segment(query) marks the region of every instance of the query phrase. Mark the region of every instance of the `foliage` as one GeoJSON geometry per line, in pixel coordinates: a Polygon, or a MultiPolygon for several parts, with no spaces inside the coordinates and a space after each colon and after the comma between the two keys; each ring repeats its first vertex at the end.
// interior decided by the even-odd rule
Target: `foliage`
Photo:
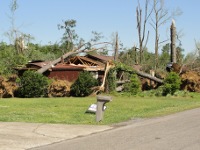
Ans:
{"type": "Polygon", "coordinates": [[[169,43],[165,45],[164,45],[161,50],[162,52],[159,58],[159,66],[157,67],[164,69],[166,68],[166,66],[170,61],[170,44],[169,43]]]}
{"type": "Polygon", "coordinates": [[[184,59],[184,53],[183,55],[184,49],[182,47],[178,46],[176,49],[176,52],[177,56],[176,54],[177,59],[177,63],[180,64],[182,64],[184,59]]]}
{"type": "Polygon", "coordinates": [[[130,78],[130,82],[125,84],[124,87],[124,92],[130,93],[131,95],[135,95],[139,93],[141,90],[141,83],[137,75],[136,74],[132,74],[130,78]]]}
{"type": "Polygon", "coordinates": [[[134,62],[138,61],[135,59],[138,59],[134,57],[136,57],[136,53],[135,55],[136,51],[135,53],[134,48],[130,49],[126,50],[126,49],[123,51],[119,53],[119,58],[120,62],[129,66],[130,66],[134,64],[136,63],[134,62]]]}
{"type": "Polygon", "coordinates": [[[115,70],[118,71],[132,72],[134,72],[133,68],[130,66],[124,63],[118,62],[116,62],[115,65],[115,70]]]}
{"type": "Polygon", "coordinates": [[[112,69],[110,69],[108,73],[106,81],[108,85],[108,89],[107,90],[109,91],[106,91],[110,93],[115,91],[116,87],[116,72],[115,68],[112,69]]]}
{"type": "Polygon", "coordinates": [[[74,43],[77,39],[78,41],[78,36],[75,31],[74,29],[76,26],[76,20],[70,19],[72,20],[69,20],[63,21],[63,26],[62,24],[58,24],[58,29],[60,30],[64,30],[64,33],[62,39],[62,43],[65,48],[65,50],[70,51],[72,50],[75,43],[74,43]]]}
{"type": "Polygon", "coordinates": [[[82,72],[81,72],[78,78],[75,82],[71,87],[71,91],[70,92],[72,96],[80,97],[84,97],[90,95],[92,93],[92,89],[91,88],[95,86],[97,86],[98,82],[97,81],[92,75],[90,72],[86,71],[82,72]]]}
{"type": "Polygon", "coordinates": [[[149,70],[154,69],[153,67],[154,61],[153,60],[155,59],[155,55],[151,52],[149,52],[147,48],[143,49],[144,50],[143,54],[144,53],[142,64],[143,64],[142,67],[143,65],[143,70],[147,72],[149,72],[149,70]]]}
{"type": "Polygon", "coordinates": [[[48,45],[41,45],[29,43],[28,49],[22,54],[17,54],[14,46],[12,45],[8,45],[8,44],[4,42],[0,42],[0,74],[3,75],[7,75],[15,73],[15,70],[12,68],[25,65],[28,61],[33,60],[53,60],[61,56],[62,55],[62,51],[60,49],[60,45],[56,44],[48,45]]]}
{"type": "MultiPolygon", "coordinates": [[[[139,58],[136,58],[140,55],[138,51],[136,53],[135,48],[133,48],[131,49],[125,50],[120,53],[119,55],[119,59],[122,64],[128,66],[132,67],[135,63],[136,65],[138,61],[136,60],[139,58]]],[[[151,52],[149,52],[147,48],[144,48],[143,51],[142,61],[140,65],[142,66],[142,70],[146,72],[148,72],[152,69],[154,69],[154,65],[155,63],[154,58],[155,60],[155,54],[151,52]]],[[[166,66],[170,61],[170,45],[169,43],[165,45],[164,45],[161,50],[161,54],[158,55],[158,62],[159,62],[157,66],[157,71],[158,69],[164,71],[165,71],[166,66]]],[[[184,55],[183,54],[184,49],[179,46],[178,48],[177,46],[177,61],[178,63],[182,63],[184,55]]],[[[120,65],[123,66],[121,64],[117,64],[119,67],[120,65]]]]}
{"type": "MultiPolygon", "coordinates": [[[[119,54],[119,58],[120,62],[127,66],[131,66],[128,68],[130,68],[135,64],[137,64],[138,60],[139,52],[136,52],[134,49],[136,48],[131,48],[133,49],[129,49],[125,51],[123,51],[119,54]]],[[[154,69],[152,67],[154,63],[154,58],[155,58],[153,53],[148,51],[148,49],[146,48],[144,48],[142,54],[143,54],[142,59],[143,57],[141,64],[139,64],[143,66],[143,70],[146,71],[150,71],[148,70],[154,69]]]]}
{"type": "Polygon", "coordinates": [[[3,75],[7,75],[15,73],[14,69],[12,68],[19,66],[17,65],[22,65],[28,61],[28,59],[23,55],[22,54],[16,55],[14,48],[12,45],[8,45],[5,43],[1,42],[0,45],[0,74],[3,75]]]}
{"type": "Polygon", "coordinates": [[[163,95],[171,94],[172,95],[177,91],[180,89],[181,81],[181,80],[178,74],[174,72],[170,72],[166,78],[165,78],[164,82],[163,95]]]}
{"type": "Polygon", "coordinates": [[[49,82],[47,77],[46,77],[41,74],[31,71],[25,71],[19,81],[20,86],[18,90],[19,96],[22,97],[27,98],[38,97],[45,96],[46,94],[49,82]]]}

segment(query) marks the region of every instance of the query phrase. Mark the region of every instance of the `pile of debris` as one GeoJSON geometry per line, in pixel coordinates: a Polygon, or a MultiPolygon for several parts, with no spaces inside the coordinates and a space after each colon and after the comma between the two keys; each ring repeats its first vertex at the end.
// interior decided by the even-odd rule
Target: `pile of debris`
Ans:
{"type": "Polygon", "coordinates": [[[63,80],[54,80],[51,84],[48,89],[48,97],[66,97],[70,95],[70,88],[72,83],[67,82],[69,81],[63,80]]]}
{"type": "Polygon", "coordinates": [[[188,66],[181,66],[175,63],[173,65],[172,63],[171,70],[173,71],[179,74],[180,74],[181,80],[182,81],[181,90],[183,90],[191,92],[200,92],[200,71],[197,70],[197,71],[192,70],[188,68],[186,67],[188,66]]]}
{"type": "Polygon", "coordinates": [[[200,92],[200,72],[194,71],[188,71],[180,75],[181,77],[182,83],[181,88],[182,90],[186,90],[192,92],[200,92]]]}
{"type": "Polygon", "coordinates": [[[18,88],[18,86],[16,82],[17,76],[15,75],[11,75],[13,76],[8,77],[8,79],[4,78],[5,77],[0,76],[0,97],[3,98],[7,98],[14,97],[14,94],[18,88]]]}

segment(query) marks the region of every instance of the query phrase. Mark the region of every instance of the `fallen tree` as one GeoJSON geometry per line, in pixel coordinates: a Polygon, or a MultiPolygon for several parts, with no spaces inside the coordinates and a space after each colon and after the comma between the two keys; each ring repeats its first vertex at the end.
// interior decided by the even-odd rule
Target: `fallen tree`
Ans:
{"type": "Polygon", "coordinates": [[[139,76],[149,79],[158,83],[163,84],[163,80],[162,80],[147,73],[146,73],[139,71],[134,72],[139,76]]]}
{"type": "Polygon", "coordinates": [[[107,44],[112,44],[108,42],[103,42],[101,43],[97,43],[90,46],[91,47],[99,45],[103,45],[102,47],[98,48],[92,48],[88,49],[88,43],[83,44],[77,48],[73,49],[72,51],[68,52],[60,57],[60,58],[57,59],[52,61],[48,64],[37,70],[37,72],[42,74],[43,73],[54,66],[58,63],[67,58],[70,56],[81,53],[86,53],[97,50],[104,49],[107,44]]]}

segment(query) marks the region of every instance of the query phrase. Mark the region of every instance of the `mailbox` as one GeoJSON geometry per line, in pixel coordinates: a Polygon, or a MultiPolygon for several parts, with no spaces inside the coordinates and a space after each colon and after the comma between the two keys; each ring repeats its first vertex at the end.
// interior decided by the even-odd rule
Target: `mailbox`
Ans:
{"type": "Polygon", "coordinates": [[[111,101],[112,101],[112,97],[110,96],[106,96],[98,95],[97,98],[97,105],[96,118],[96,122],[98,122],[102,120],[103,118],[104,108],[105,104],[111,101]]]}

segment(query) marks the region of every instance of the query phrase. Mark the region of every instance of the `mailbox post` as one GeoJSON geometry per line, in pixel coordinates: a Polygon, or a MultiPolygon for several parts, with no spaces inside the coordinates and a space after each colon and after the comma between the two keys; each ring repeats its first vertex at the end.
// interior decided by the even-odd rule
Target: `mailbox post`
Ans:
{"type": "Polygon", "coordinates": [[[112,99],[110,96],[104,96],[98,95],[97,98],[97,105],[96,118],[96,122],[98,122],[102,120],[103,118],[104,108],[105,104],[113,100],[112,99]]]}

